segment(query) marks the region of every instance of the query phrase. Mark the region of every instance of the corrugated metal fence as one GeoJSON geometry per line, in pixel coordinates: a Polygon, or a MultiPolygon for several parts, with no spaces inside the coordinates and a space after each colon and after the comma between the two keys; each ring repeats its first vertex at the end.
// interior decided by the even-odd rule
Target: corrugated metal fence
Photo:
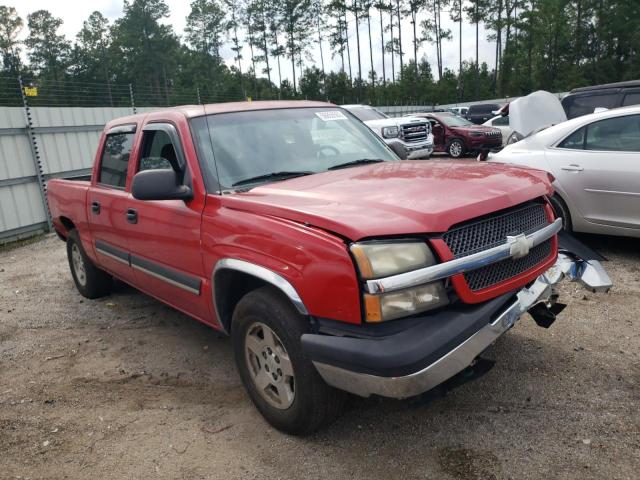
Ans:
{"type": "Polygon", "coordinates": [[[100,134],[106,122],[117,117],[131,114],[131,108],[78,108],[36,107],[27,110],[21,107],[0,107],[0,243],[33,234],[48,229],[48,215],[44,197],[44,188],[48,179],[57,177],[70,178],[89,174],[100,134]]]}

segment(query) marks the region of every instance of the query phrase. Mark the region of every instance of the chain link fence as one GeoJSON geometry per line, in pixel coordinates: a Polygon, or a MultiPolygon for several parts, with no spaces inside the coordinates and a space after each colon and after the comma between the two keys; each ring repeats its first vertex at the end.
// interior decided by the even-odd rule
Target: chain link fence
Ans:
{"type": "MultiPolygon", "coordinates": [[[[0,106],[23,106],[22,93],[26,95],[26,100],[31,107],[43,106],[50,107],[129,107],[134,111],[140,107],[166,107],[180,105],[214,103],[246,100],[241,88],[232,88],[223,94],[211,91],[210,87],[153,87],[128,84],[82,82],[73,80],[37,79],[0,75],[0,106]]],[[[264,94],[265,99],[274,99],[274,95],[264,94]]]]}

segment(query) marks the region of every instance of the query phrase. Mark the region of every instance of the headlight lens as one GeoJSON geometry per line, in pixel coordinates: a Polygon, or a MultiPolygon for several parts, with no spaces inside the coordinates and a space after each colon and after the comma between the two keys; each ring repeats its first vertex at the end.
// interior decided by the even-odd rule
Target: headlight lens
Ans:
{"type": "Polygon", "coordinates": [[[393,126],[389,127],[383,127],[382,130],[382,136],[385,138],[394,138],[398,137],[399,132],[399,128],[396,126],[393,126]]]}
{"type": "Polygon", "coordinates": [[[361,277],[366,280],[393,275],[436,264],[436,260],[428,246],[423,242],[412,242],[376,243],[361,243],[352,245],[351,249],[359,268],[361,277]]]}
{"type": "Polygon", "coordinates": [[[484,134],[480,132],[472,132],[471,131],[470,136],[475,137],[482,137],[484,134]]]}
{"type": "Polygon", "coordinates": [[[419,313],[445,305],[449,302],[448,298],[442,282],[435,282],[428,284],[422,285],[400,291],[377,295],[373,295],[365,294],[365,313],[367,322],[374,323],[401,318],[419,313]]]}
{"type": "MultiPolygon", "coordinates": [[[[436,259],[427,244],[423,242],[396,242],[392,243],[372,242],[353,244],[351,250],[359,269],[361,278],[365,280],[380,278],[419,269],[436,264],[436,259]]],[[[363,298],[365,309],[366,322],[380,322],[400,318],[430,310],[447,304],[449,300],[442,282],[439,281],[398,291],[379,294],[365,294],[363,298]]]]}

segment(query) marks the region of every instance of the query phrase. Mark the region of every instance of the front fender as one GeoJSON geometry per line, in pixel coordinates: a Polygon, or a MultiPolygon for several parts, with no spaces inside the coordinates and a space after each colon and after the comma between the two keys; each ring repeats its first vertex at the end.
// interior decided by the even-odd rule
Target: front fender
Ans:
{"type": "Polygon", "coordinates": [[[357,324],[361,323],[360,290],[356,275],[356,270],[345,243],[342,239],[323,230],[284,219],[222,207],[215,210],[215,215],[208,211],[209,203],[203,216],[202,233],[203,260],[207,276],[213,278],[215,268],[227,268],[231,265],[253,273],[256,277],[281,289],[300,312],[313,316],[357,324]]]}

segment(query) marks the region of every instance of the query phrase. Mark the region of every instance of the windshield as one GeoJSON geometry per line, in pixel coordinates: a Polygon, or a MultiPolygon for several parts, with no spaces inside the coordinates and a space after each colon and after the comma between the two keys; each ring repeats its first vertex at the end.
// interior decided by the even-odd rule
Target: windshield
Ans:
{"type": "Polygon", "coordinates": [[[360,107],[349,107],[348,110],[352,113],[359,119],[363,122],[373,120],[378,120],[388,118],[384,114],[372,108],[360,107]]]}
{"type": "Polygon", "coordinates": [[[380,139],[364,125],[337,108],[305,108],[262,110],[218,114],[195,118],[191,122],[199,157],[208,191],[212,192],[221,189],[229,189],[235,185],[252,186],[261,183],[280,180],[300,175],[322,172],[337,166],[367,160],[397,161],[398,159],[380,139]]]}
{"type": "Polygon", "coordinates": [[[461,117],[457,116],[443,116],[438,117],[438,120],[450,127],[467,126],[471,126],[475,124],[461,117]]]}

